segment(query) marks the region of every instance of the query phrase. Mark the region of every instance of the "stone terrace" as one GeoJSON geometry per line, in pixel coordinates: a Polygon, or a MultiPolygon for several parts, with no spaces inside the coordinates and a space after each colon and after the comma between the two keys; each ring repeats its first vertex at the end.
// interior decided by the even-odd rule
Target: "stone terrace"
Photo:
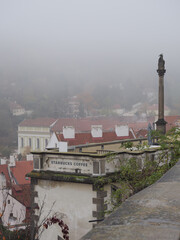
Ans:
{"type": "Polygon", "coordinates": [[[130,240],[178,240],[180,239],[180,161],[171,169],[157,182],[151,186],[141,191],[128,199],[113,213],[82,238],[81,240],[130,240]]]}

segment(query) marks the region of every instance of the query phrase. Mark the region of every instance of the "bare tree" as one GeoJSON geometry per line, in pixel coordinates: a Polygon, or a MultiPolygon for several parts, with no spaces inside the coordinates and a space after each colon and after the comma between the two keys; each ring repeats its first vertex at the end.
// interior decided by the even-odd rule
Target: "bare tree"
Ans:
{"type": "Polygon", "coordinates": [[[35,205],[34,208],[36,209],[32,209],[31,220],[31,227],[30,225],[31,233],[31,240],[38,240],[41,236],[44,231],[49,227],[54,224],[58,224],[61,229],[63,236],[63,237],[65,240],[69,240],[69,229],[67,225],[63,222],[62,217],[63,219],[63,214],[57,213],[59,212],[53,213],[53,208],[55,204],[55,202],[53,202],[53,203],[49,210],[47,214],[44,215],[44,211],[46,200],[46,194],[40,206],[35,205]],[[35,211],[39,212],[38,213],[38,215],[34,215],[35,211]],[[60,215],[60,217],[56,217],[59,215],[60,215]]]}

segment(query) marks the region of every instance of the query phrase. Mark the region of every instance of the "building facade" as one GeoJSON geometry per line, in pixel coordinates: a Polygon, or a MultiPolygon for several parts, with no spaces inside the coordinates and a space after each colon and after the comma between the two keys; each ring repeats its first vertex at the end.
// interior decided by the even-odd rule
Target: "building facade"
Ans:
{"type": "Polygon", "coordinates": [[[41,119],[33,119],[25,120],[19,124],[18,129],[18,154],[26,154],[30,152],[31,151],[35,151],[35,150],[39,151],[43,151],[46,147],[50,138],[51,134],[51,128],[56,121],[55,119],[50,119],[45,118],[41,119]]]}
{"type": "MultiPolygon", "coordinates": [[[[111,197],[114,190],[113,186],[113,177],[116,172],[125,159],[136,157],[141,169],[147,156],[151,159],[156,159],[157,153],[156,154],[157,149],[149,149],[151,150],[135,152],[127,151],[112,153],[112,155],[80,153],[64,153],[56,151],[49,151],[37,153],[34,153],[34,170],[28,175],[31,179],[33,201],[36,207],[35,214],[31,219],[35,219],[35,223],[40,228],[39,224],[48,216],[49,217],[55,216],[60,218],[68,225],[70,233],[70,239],[78,240],[92,228],[94,224],[103,219],[105,211],[110,209],[111,205],[106,203],[111,202],[111,197]],[[43,205],[43,213],[42,215],[41,210],[43,205]]],[[[40,240],[57,239],[59,235],[62,239],[62,234],[58,226],[53,226],[45,230],[39,238],[40,240]]]]}
{"type": "Polygon", "coordinates": [[[2,223],[3,225],[8,227],[11,231],[12,230],[23,228],[26,228],[26,225],[29,220],[31,203],[30,202],[30,182],[29,178],[25,176],[28,172],[32,171],[33,167],[32,161],[24,161],[12,162],[12,161],[8,164],[0,165],[0,212],[2,223]]]}

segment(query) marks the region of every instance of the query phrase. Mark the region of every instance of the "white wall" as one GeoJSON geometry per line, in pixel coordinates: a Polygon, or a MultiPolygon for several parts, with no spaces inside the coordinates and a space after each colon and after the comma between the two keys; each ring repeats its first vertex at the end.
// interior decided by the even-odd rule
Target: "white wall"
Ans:
{"type": "Polygon", "coordinates": [[[25,219],[26,215],[26,207],[23,205],[18,201],[10,195],[9,194],[6,200],[6,206],[4,214],[2,219],[5,226],[9,225],[15,225],[22,224],[24,219],[25,219]],[[12,213],[13,214],[13,218],[10,218],[10,214],[12,213]]]}
{"type": "Polygon", "coordinates": [[[46,148],[49,149],[51,149],[52,147],[52,149],[57,147],[58,145],[58,140],[56,135],[53,131],[53,133],[50,139],[46,148]]]}
{"type": "Polygon", "coordinates": [[[26,216],[26,207],[10,195],[11,194],[11,190],[5,189],[0,189],[0,211],[1,213],[4,211],[2,218],[3,223],[5,226],[12,225],[22,224],[26,216]],[[13,218],[10,218],[10,214],[12,213],[13,214],[13,218]],[[5,212],[4,209],[4,205],[5,207],[5,212]],[[5,205],[6,202],[6,207],[5,205]]]}
{"type": "Polygon", "coordinates": [[[4,189],[5,187],[6,189],[6,178],[3,172],[1,173],[0,174],[0,190],[4,189]]]}
{"type": "Polygon", "coordinates": [[[44,151],[46,146],[45,145],[45,141],[47,138],[49,142],[50,138],[50,129],[48,134],[46,127],[43,132],[41,128],[41,132],[40,130],[39,132],[37,128],[37,132],[32,129],[32,131],[22,132],[24,131],[18,130],[18,154],[21,153],[22,155],[25,149],[25,148],[29,146],[29,137],[31,140],[31,151],[34,150],[44,151]],[[24,147],[21,146],[21,138],[23,138],[24,142],[24,147]],[[39,144],[40,146],[38,150],[37,148],[37,139],[39,139],[39,144]]]}
{"type": "Polygon", "coordinates": [[[125,136],[129,136],[129,127],[126,125],[116,125],[115,127],[115,131],[117,136],[119,137],[123,136],[121,137],[125,136]]]}
{"type": "Polygon", "coordinates": [[[0,158],[0,165],[6,164],[7,163],[7,159],[0,158]]]}
{"type": "Polygon", "coordinates": [[[68,152],[68,144],[69,143],[60,141],[58,145],[59,147],[59,152],[68,152]]]}
{"type": "Polygon", "coordinates": [[[63,126],[63,135],[65,139],[74,139],[75,137],[75,128],[72,126],[63,126]]]}
{"type": "MultiPolygon", "coordinates": [[[[55,213],[58,212],[63,221],[67,224],[70,230],[70,239],[77,240],[81,238],[84,235],[92,228],[92,224],[87,221],[93,220],[92,211],[96,211],[96,205],[92,203],[92,198],[96,197],[96,192],[92,191],[92,185],[88,184],[73,183],[39,180],[37,185],[35,185],[35,189],[38,193],[38,198],[35,198],[35,202],[39,204],[39,208],[44,200],[45,204],[43,210],[43,214],[42,219],[49,211],[54,202],[55,202],[51,216],[55,213]]],[[[54,226],[44,231],[40,239],[40,240],[44,240],[57,239],[58,235],[62,237],[61,230],[58,226],[54,226]]]]}
{"type": "Polygon", "coordinates": [[[96,138],[101,137],[102,137],[103,133],[102,132],[102,125],[92,125],[91,128],[91,133],[92,137],[96,138]]]}

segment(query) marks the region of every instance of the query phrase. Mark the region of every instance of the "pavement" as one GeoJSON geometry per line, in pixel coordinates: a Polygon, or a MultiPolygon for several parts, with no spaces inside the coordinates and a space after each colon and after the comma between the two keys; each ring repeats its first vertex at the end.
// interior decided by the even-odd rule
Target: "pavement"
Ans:
{"type": "Polygon", "coordinates": [[[180,240],[180,160],[176,165],[169,170],[161,179],[154,184],[134,195],[128,199],[114,212],[106,218],[103,222],[99,224],[92,230],[84,236],[81,240],[142,240],[180,240]]]}

